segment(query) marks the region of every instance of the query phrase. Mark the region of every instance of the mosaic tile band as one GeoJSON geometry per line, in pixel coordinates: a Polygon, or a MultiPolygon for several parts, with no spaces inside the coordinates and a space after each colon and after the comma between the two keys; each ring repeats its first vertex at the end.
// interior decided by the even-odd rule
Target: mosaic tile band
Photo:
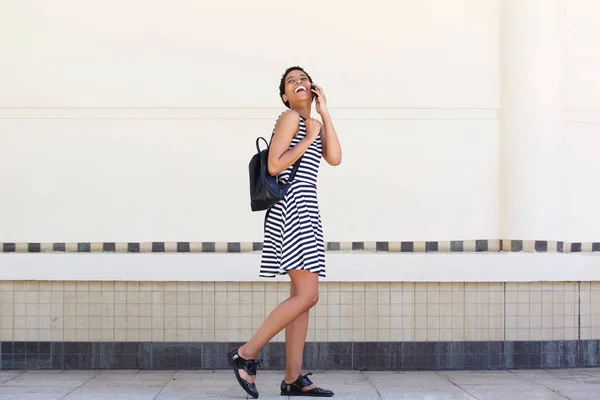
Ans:
{"type": "MultiPolygon", "coordinates": [[[[585,253],[600,252],[600,242],[573,242],[534,240],[458,240],[454,241],[413,241],[325,242],[326,252],[380,252],[403,253],[426,253],[430,252],[447,253],[494,252],[563,253],[585,253]]],[[[256,252],[262,250],[262,242],[98,242],[44,243],[34,242],[8,243],[0,243],[0,253],[239,253],[256,252]]]]}

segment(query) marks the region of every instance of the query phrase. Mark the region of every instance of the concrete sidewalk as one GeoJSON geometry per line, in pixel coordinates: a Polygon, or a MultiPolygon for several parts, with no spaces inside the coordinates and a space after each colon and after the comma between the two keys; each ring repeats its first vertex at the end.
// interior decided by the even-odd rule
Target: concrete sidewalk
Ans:
{"type": "MultiPolygon", "coordinates": [[[[406,399],[449,400],[459,399],[500,400],[573,399],[600,399],[600,369],[495,371],[386,372],[333,371],[315,372],[313,381],[336,392],[335,399],[356,400],[385,399],[402,400],[406,399]]],[[[0,400],[50,400],[67,399],[122,400],[247,399],[245,393],[238,385],[231,371],[147,371],[125,370],[81,371],[76,370],[52,371],[0,371],[0,400]]],[[[259,371],[257,384],[261,394],[259,399],[278,399],[287,398],[279,395],[279,384],[282,378],[282,371],[259,371]]]]}

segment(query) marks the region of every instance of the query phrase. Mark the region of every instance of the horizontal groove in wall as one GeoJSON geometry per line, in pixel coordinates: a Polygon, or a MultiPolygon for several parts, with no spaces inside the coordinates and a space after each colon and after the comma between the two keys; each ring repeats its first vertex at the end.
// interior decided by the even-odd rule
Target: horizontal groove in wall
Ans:
{"type": "Polygon", "coordinates": [[[600,124],[600,110],[565,110],[565,122],[570,123],[575,123],[600,124]]]}
{"type": "MultiPolygon", "coordinates": [[[[272,119],[285,110],[278,107],[43,107],[21,108],[0,107],[0,119],[131,119],[152,120],[156,119],[193,120],[225,120],[272,119]]],[[[336,120],[497,120],[499,113],[497,108],[415,108],[393,107],[376,107],[372,108],[360,107],[355,108],[343,107],[337,108],[333,107],[329,109],[336,120]]]]}
{"type": "MultiPolygon", "coordinates": [[[[0,119],[152,119],[203,119],[212,120],[229,119],[233,120],[260,119],[271,119],[285,110],[278,107],[0,107],[0,119]]],[[[498,120],[500,110],[496,108],[485,108],[403,107],[330,107],[331,112],[334,118],[341,120],[498,120]]],[[[564,110],[564,121],[568,123],[600,123],[600,110],[564,110]]]]}

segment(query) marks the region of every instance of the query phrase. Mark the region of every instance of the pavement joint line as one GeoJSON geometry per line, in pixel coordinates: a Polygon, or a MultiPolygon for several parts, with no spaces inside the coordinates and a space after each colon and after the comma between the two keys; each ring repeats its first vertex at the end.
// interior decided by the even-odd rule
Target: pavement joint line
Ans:
{"type": "MultiPolygon", "coordinates": [[[[159,397],[162,392],[168,385],[168,384],[172,382],[174,378],[178,371],[176,369],[172,374],[168,382],[164,385],[162,387],[160,390],[153,399],[154,400],[155,400],[159,397]]],[[[137,373],[139,374],[139,369],[137,373]]]]}
{"type": "Polygon", "coordinates": [[[582,371],[581,374],[587,377],[595,378],[596,376],[593,375],[582,371]]]}
{"type": "Polygon", "coordinates": [[[564,395],[557,390],[552,389],[547,387],[548,386],[542,385],[552,392],[564,398],[564,399],[571,400],[570,398],[564,395]]]}
{"type": "MultiPolygon", "coordinates": [[[[9,382],[17,378],[22,376],[27,370],[22,370],[20,374],[13,377],[2,383],[2,385],[4,385],[9,382]]],[[[11,385],[6,385],[9,386],[11,385]]]]}
{"type": "Polygon", "coordinates": [[[515,374],[513,369],[507,369],[506,371],[512,375],[513,376],[515,376],[522,380],[526,382],[533,383],[537,385],[541,385],[535,382],[531,381],[531,379],[527,379],[520,374],[515,374]]]}
{"type": "Polygon", "coordinates": [[[78,389],[82,387],[90,381],[94,379],[100,374],[100,370],[98,370],[94,376],[92,378],[88,379],[80,385],[70,391],[61,398],[61,400],[65,399],[65,398],[78,389]]]}
{"type": "MultiPolygon", "coordinates": [[[[548,389],[546,386],[540,383],[534,381],[529,378],[524,378],[526,377],[521,376],[521,374],[516,374],[513,369],[507,369],[507,372],[511,374],[513,376],[515,376],[524,381],[532,385],[535,385],[544,387],[548,389]]],[[[548,371],[540,370],[545,372],[549,375],[548,371]]]]}
{"type": "Polygon", "coordinates": [[[550,388],[544,384],[540,384],[540,386],[542,386],[548,390],[549,390],[554,393],[564,398],[564,399],[571,400],[570,398],[564,395],[557,390],[550,388]]]}
{"type": "Polygon", "coordinates": [[[86,383],[91,381],[95,379],[100,375],[102,374],[102,370],[97,370],[95,375],[86,381],[86,383]]]}
{"type": "MultiPolygon", "coordinates": [[[[544,384],[536,382],[530,379],[525,380],[531,383],[529,384],[540,386],[564,398],[564,399],[571,400],[571,399],[567,397],[558,391],[551,388],[550,388],[544,384]]],[[[525,379],[522,377],[518,375],[520,374],[515,374],[513,370],[508,370],[508,372],[515,376],[517,376],[523,379],[525,379]]],[[[552,375],[550,371],[546,371],[547,375],[552,375]]],[[[558,377],[552,377],[555,379],[558,377]]]]}
{"type": "Polygon", "coordinates": [[[361,370],[360,372],[361,374],[366,380],[375,390],[377,394],[379,399],[383,399],[382,395],[381,394],[378,389],[369,378],[367,375],[365,375],[364,371],[361,370]]]}
{"type": "MultiPolygon", "coordinates": [[[[547,398],[551,392],[553,398],[565,400],[580,398],[590,399],[597,397],[596,385],[600,383],[600,367],[591,370],[578,369],[544,370],[476,371],[429,371],[423,376],[427,379],[419,385],[419,382],[398,385],[391,384],[398,381],[398,371],[364,371],[355,371],[353,382],[348,386],[367,391],[369,384],[378,395],[370,398],[381,400],[384,392],[387,396],[396,394],[396,398],[417,398],[412,386],[422,387],[433,398],[439,398],[440,392],[448,392],[451,388],[445,382],[461,389],[454,394],[473,400],[480,400],[498,395],[519,396],[513,388],[522,385],[534,398],[547,398]],[[471,387],[476,394],[470,394],[471,387]],[[439,381],[439,375],[445,378],[439,381]],[[388,383],[394,387],[389,389],[388,383]]],[[[113,389],[122,384],[114,385],[113,378],[120,382],[129,381],[119,371],[93,370],[62,370],[41,377],[37,370],[14,370],[2,375],[11,380],[21,377],[15,384],[20,388],[21,396],[13,394],[13,400],[26,399],[30,390],[25,390],[24,387],[36,388],[32,392],[39,393],[52,392],[56,397],[64,400],[83,395],[98,398],[121,398],[104,394],[106,387],[113,389]],[[111,376],[106,380],[98,377],[108,372],[111,376]],[[79,396],[75,392],[83,386],[79,396]],[[76,385],[80,381],[84,381],[83,385],[76,385]],[[59,393],[54,389],[60,387],[59,393]],[[92,382],[99,379],[97,383],[92,382]]],[[[161,382],[158,386],[155,379],[141,379],[139,384],[156,394],[150,398],[155,400],[160,399],[165,387],[176,378],[178,373],[185,372],[185,378],[194,380],[195,376],[184,370],[158,371],[161,382]]],[[[198,396],[195,385],[170,386],[165,396],[170,393],[180,398],[198,396]]],[[[233,398],[226,379],[216,379],[213,389],[224,398],[233,398]]],[[[143,375],[144,371],[137,369],[131,377],[143,375]]],[[[0,387],[10,388],[17,387],[9,383],[0,387]]],[[[137,393],[136,389],[139,385],[133,385],[133,392],[137,393]]],[[[214,381],[214,376],[203,377],[214,381]]],[[[224,378],[225,375],[218,374],[218,378],[224,378]]],[[[280,396],[283,400],[289,397],[280,396]]]]}
{"type": "Polygon", "coordinates": [[[440,377],[444,378],[450,383],[459,389],[466,393],[474,399],[479,400],[481,400],[480,399],[461,386],[454,382],[447,376],[439,375],[441,374],[437,371],[434,371],[436,375],[440,376],[440,377]]]}

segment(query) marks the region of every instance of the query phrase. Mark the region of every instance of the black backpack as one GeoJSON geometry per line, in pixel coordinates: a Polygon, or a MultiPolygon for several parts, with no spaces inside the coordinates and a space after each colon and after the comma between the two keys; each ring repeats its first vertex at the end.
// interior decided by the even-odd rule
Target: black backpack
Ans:
{"type": "Polygon", "coordinates": [[[256,141],[256,146],[257,152],[251,159],[249,165],[250,193],[251,207],[252,211],[260,211],[269,209],[283,198],[287,192],[295,176],[301,160],[302,156],[296,161],[290,174],[288,182],[282,185],[278,181],[278,177],[270,175],[268,171],[268,153],[270,144],[262,137],[258,137],[256,141]],[[267,148],[261,151],[259,145],[261,139],[267,144],[267,148]]]}

